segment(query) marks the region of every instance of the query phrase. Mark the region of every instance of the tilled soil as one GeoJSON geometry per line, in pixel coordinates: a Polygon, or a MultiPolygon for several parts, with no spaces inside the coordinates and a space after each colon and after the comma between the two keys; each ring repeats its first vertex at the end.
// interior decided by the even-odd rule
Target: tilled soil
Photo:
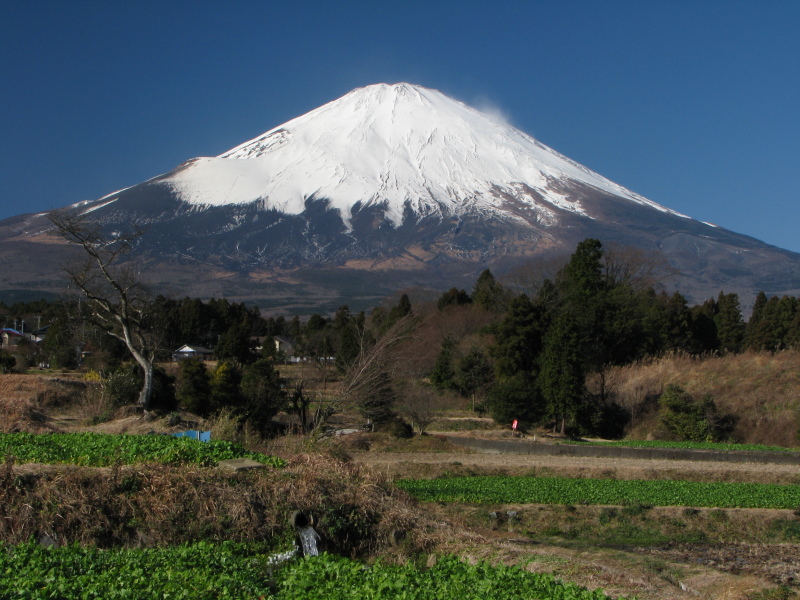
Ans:
{"type": "Polygon", "coordinates": [[[800,583],[800,544],[733,544],[720,547],[686,545],[664,548],[646,548],[638,550],[649,555],[665,560],[704,565],[730,573],[758,575],[779,585],[797,587],[800,583]]]}

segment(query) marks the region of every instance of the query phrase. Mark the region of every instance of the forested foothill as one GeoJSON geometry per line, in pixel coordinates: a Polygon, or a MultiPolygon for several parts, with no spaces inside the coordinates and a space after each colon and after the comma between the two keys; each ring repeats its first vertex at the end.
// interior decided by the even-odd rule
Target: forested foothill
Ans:
{"type": "MultiPolygon", "coordinates": [[[[616,439],[631,435],[654,435],[641,427],[642,419],[657,420],[657,435],[667,440],[757,442],[745,433],[754,429],[752,418],[737,414],[735,405],[696,384],[706,364],[719,375],[719,361],[743,361],[745,357],[771,357],[800,348],[800,299],[759,294],[746,323],[736,293],[724,293],[692,307],[681,294],[658,291],[658,267],[634,250],[604,247],[598,240],[585,239],[563,266],[496,279],[488,269],[480,274],[471,291],[453,288],[432,301],[416,301],[420,290],[408,290],[368,312],[353,313],[344,305],[331,315],[262,315],[257,307],[220,299],[151,297],[142,305],[137,334],[146,339],[156,363],[147,410],[185,410],[204,418],[224,413],[266,437],[279,431],[273,418],[285,414],[281,427],[305,434],[321,434],[333,415],[348,414],[373,428],[384,428],[402,437],[425,432],[445,406],[460,406],[509,427],[515,420],[519,431],[547,431],[561,435],[616,439]],[[680,368],[633,391],[626,384],[659,364],[680,365],[696,379],[681,377],[680,368]],[[213,357],[174,360],[175,350],[185,346],[207,350],[213,357]]],[[[94,323],[80,298],[0,305],[0,316],[8,329],[40,330],[43,341],[23,339],[0,350],[0,367],[5,372],[44,369],[77,370],[99,383],[109,412],[140,399],[144,376],[125,344],[94,323]]],[[[795,442],[800,410],[795,399],[784,402],[790,413],[781,413],[782,428],[793,432],[783,443],[795,442]]],[[[746,366],[738,375],[746,388],[748,375],[746,366]]]]}

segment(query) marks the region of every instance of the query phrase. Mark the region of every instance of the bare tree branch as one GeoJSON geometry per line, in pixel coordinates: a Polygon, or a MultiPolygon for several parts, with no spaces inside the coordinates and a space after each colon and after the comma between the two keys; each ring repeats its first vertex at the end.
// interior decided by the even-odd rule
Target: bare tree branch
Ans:
{"type": "Polygon", "coordinates": [[[336,398],[328,403],[324,410],[318,412],[318,419],[315,425],[315,434],[319,434],[327,419],[334,414],[343,410],[356,408],[367,397],[385,383],[387,374],[391,375],[394,369],[390,354],[392,348],[410,336],[416,324],[416,318],[409,314],[397,320],[393,325],[373,339],[365,326],[358,330],[359,352],[345,372],[340,392],[336,398]]]}
{"type": "Polygon", "coordinates": [[[142,235],[142,231],[106,238],[97,224],[89,221],[82,215],[60,211],[54,211],[48,215],[56,230],[67,243],[81,247],[87,256],[83,262],[65,265],[64,269],[70,282],[78,289],[84,298],[88,320],[110,335],[124,342],[130,353],[144,371],[144,383],[139,396],[139,404],[145,408],[149,406],[152,394],[153,368],[157,346],[147,327],[148,309],[152,303],[149,291],[131,267],[119,264],[120,259],[131,250],[135,241],[142,235]]]}

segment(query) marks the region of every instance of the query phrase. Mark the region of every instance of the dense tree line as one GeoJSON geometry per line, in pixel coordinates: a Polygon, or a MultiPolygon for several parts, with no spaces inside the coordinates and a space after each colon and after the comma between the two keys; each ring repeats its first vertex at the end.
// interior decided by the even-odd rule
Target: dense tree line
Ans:
{"type": "Polygon", "coordinates": [[[482,347],[461,348],[457,340],[446,336],[429,378],[432,386],[440,390],[454,390],[468,397],[474,390],[485,390],[483,407],[499,422],[545,425],[563,433],[596,434],[612,437],[621,435],[629,417],[607,390],[605,374],[611,366],[624,365],[643,358],[677,352],[694,355],[740,352],[744,350],[775,350],[800,346],[800,304],[795,297],[769,298],[759,293],[749,324],[744,323],[737,294],[720,292],[719,297],[690,308],[681,293],[658,293],[644,280],[632,276],[638,266],[608,255],[599,241],[588,238],[579,244],[567,264],[551,279],[542,280],[535,295],[515,294],[499,285],[488,270],[481,274],[471,295],[453,288],[441,297],[436,305],[441,312],[472,303],[498,313],[498,320],[486,330],[482,347]],[[493,369],[485,369],[485,361],[490,359],[493,369]]]}
{"type": "MultiPolygon", "coordinates": [[[[340,307],[332,317],[315,314],[303,322],[299,317],[262,317],[258,308],[221,299],[212,300],[155,298],[149,303],[140,333],[157,340],[157,360],[170,361],[174,351],[184,344],[212,349],[217,362],[212,369],[199,359],[181,360],[176,378],[169,378],[163,369],[156,369],[154,375],[153,406],[164,409],[181,407],[203,416],[215,415],[225,408],[264,432],[277,411],[286,410],[296,415],[302,430],[311,425],[308,413],[310,401],[301,381],[289,382],[279,376],[274,364],[287,359],[277,352],[273,339],[281,335],[294,343],[294,357],[318,368],[324,382],[331,374],[349,381],[351,406],[360,410],[366,420],[376,423],[389,422],[396,416],[393,407],[396,397],[386,353],[375,354],[382,339],[412,314],[408,295],[402,294],[396,306],[374,309],[368,318],[364,311],[353,315],[347,306],[340,307]],[[358,376],[348,374],[359,361],[367,363],[358,376]]],[[[46,363],[57,368],[75,368],[80,365],[100,371],[111,405],[133,404],[142,385],[143,371],[130,362],[127,350],[119,341],[84,319],[80,301],[60,301],[52,303],[39,302],[0,307],[0,314],[6,321],[28,319],[44,320],[49,325],[44,342],[31,348],[32,356],[27,358],[27,366],[46,363]]],[[[9,371],[17,364],[13,356],[6,354],[0,357],[0,370],[9,371]]]]}
{"type": "MultiPolygon", "coordinates": [[[[692,308],[680,293],[656,292],[646,277],[636,255],[607,251],[598,240],[581,241],[567,263],[550,278],[542,278],[528,295],[500,284],[488,269],[480,274],[470,292],[452,287],[429,310],[439,315],[424,322],[414,314],[408,295],[401,295],[397,303],[354,314],[344,305],[332,315],[262,317],[258,308],[222,299],[153,298],[142,313],[140,328],[154,344],[157,361],[169,360],[175,350],[185,344],[212,349],[219,362],[212,371],[199,361],[184,361],[174,382],[162,371],[155,374],[154,394],[161,406],[179,405],[207,416],[227,407],[264,430],[277,410],[293,411],[304,430],[312,425],[308,412],[310,402],[301,382],[287,382],[279,376],[274,364],[285,357],[277,355],[272,339],[278,335],[294,341],[294,355],[315,368],[324,385],[335,376],[343,386],[342,396],[371,423],[392,423],[401,412],[422,430],[430,422],[431,390],[463,395],[476,410],[486,411],[499,422],[546,426],[563,433],[621,435],[628,417],[605,386],[607,369],[652,356],[677,352],[695,355],[778,350],[800,346],[800,299],[758,295],[748,324],[743,320],[737,294],[723,293],[692,308]],[[433,341],[438,352],[426,363],[397,375],[396,365],[422,359],[397,354],[415,323],[454,323],[483,313],[487,325],[476,334],[460,335],[456,325],[433,341]]],[[[142,374],[130,364],[126,345],[92,324],[81,301],[0,304],[0,317],[7,328],[16,323],[50,325],[44,343],[16,349],[14,358],[0,354],[0,369],[7,371],[39,362],[70,369],[83,364],[103,373],[119,404],[132,401],[142,374]]],[[[669,410],[689,415],[687,398],[676,393],[669,410]]],[[[719,421],[703,398],[697,409],[713,424],[719,421]]],[[[676,428],[682,419],[672,416],[670,422],[676,428]]],[[[425,350],[432,337],[420,342],[425,350]]]]}

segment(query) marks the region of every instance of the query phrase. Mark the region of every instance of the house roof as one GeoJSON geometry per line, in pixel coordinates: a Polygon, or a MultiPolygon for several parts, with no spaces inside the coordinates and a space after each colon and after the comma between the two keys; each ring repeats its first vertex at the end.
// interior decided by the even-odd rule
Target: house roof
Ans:
{"type": "Polygon", "coordinates": [[[175,353],[180,353],[209,354],[213,354],[213,351],[207,348],[202,347],[198,346],[184,345],[175,351],[175,353]]]}

